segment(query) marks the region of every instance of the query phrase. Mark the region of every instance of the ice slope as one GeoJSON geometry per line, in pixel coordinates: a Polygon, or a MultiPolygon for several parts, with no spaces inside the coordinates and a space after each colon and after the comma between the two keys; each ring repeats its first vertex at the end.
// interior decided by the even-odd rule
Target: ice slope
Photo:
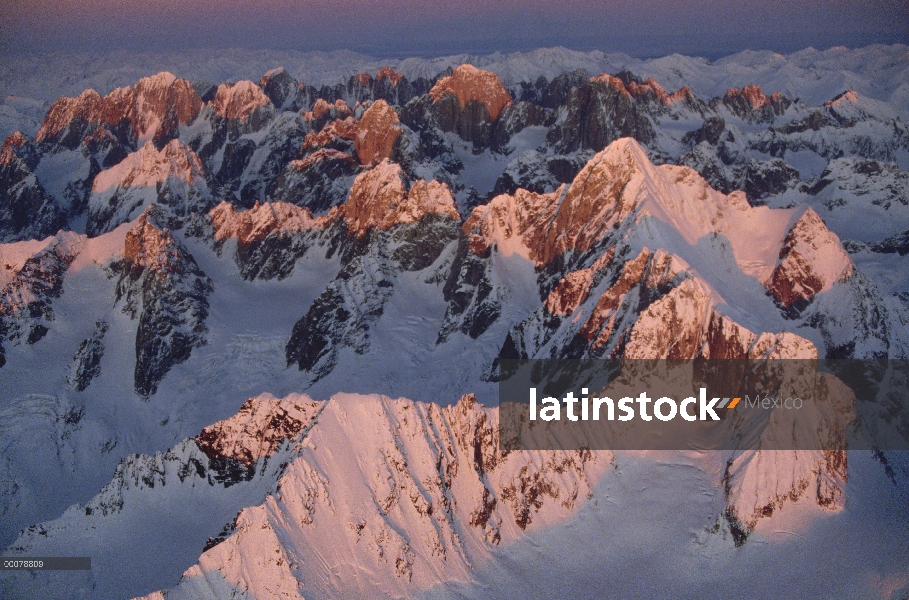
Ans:
{"type": "Polygon", "coordinates": [[[906,549],[892,533],[906,530],[907,520],[899,508],[906,501],[906,486],[895,486],[868,453],[854,453],[846,507],[832,513],[809,503],[793,505],[773,519],[761,522],[747,545],[737,548],[723,517],[723,453],[594,453],[585,463],[559,462],[547,453],[513,454],[498,461],[486,457],[486,439],[481,443],[484,466],[479,466],[457,415],[397,400],[347,397],[330,400],[314,429],[266,502],[243,511],[237,518],[235,534],[202,555],[174,588],[147,598],[320,598],[357,595],[430,598],[519,598],[623,596],[663,598],[688,597],[724,597],[734,589],[736,597],[759,598],[791,594],[815,598],[844,594],[851,597],[890,598],[909,587],[906,549]],[[527,527],[514,527],[524,513],[507,510],[536,485],[540,492],[527,527]],[[333,451],[339,439],[352,451],[333,451]],[[841,543],[844,535],[856,545],[841,543]]]}
{"type": "Polygon", "coordinates": [[[852,465],[845,510],[829,514],[808,506],[761,524],[746,545],[732,550],[730,535],[716,515],[720,501],[714,487],[722,468],[709,456],[652,453],[644,456],[618,453],[615,472],[603,477],[592,499],[571,518],[557,527],[534,531],[474,570],[475,581],[468,584],[440,584],[417,596],[421,598],[547,598],[556,597],[739,598],[804,597],[896,598],[907,592],[906,547],[895,540],[894,531],[906,531],[907,523],[900,508],[906,501],[905,492],[895,489],[868,454],[850,453],[852,465]]]}

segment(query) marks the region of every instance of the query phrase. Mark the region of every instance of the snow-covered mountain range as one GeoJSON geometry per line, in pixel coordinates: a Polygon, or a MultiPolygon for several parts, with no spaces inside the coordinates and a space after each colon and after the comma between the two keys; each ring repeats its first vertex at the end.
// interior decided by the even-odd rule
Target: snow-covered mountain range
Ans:
{"type": "Polygon", "coordinates": [[[550,80],[563,73],[583,69],[592,74],[631,71],[644,78],[651,76],[673,90],[686,85],[705,98],[721,95],[727,89],[752,83],[816,105],[834,93],[850,88],[867,97],[888,103],[905,116],[909,113],[909,47],[899,44],[851,49],[838,47],[822,50],[811,48],[785,55],[768,51],[745,51],[716,60],[677,55],[644,60],[620,53],[585,52],[559,47],[520,52],[479,55],[462,54],[432,58],[377,58],[349,51],[321,52],[194,49],[190,51],[151,52],[119,51],[100,53],[61,52],[41,55],[8,55],[0,66],[0,137],[17,129],[32,134],[40,124],[49,104],[61,96],[73,96],[90,87],[104,94],[118,87],[128,86],[150,73],[167,71],[188,80],[214,83],[244,79],[257,80],[266,71],[282,65],[299,80],[315,87],[332,86],[362,72],[376,73],[382,66],[390,66],[412,81],[421,78],[430,79],[446,69],[467,63],[497,74],[508,87],[535,81],[541,76],[550,80]]]}
{"type": "MultiPolygon", "coordinates": [[[[3,596],[111,598],[484,597],[599,596],[608,584],[621,596],[669,597],[681,581],[697,596],[831,596],[897,598],[908,594],[909,464],[902,453],[749,450],[695,453],[508,451],[498,446],[497,364],[508,358],[906,358],[909,353],[909,84],[906,46],[780,54],[744,53],[714,63],[677,56],[648,61],[552,48],[523,54],[379,62],[349,53],[299,56],[303,83],[262,53],[240,62],[229,55],[126,81],[132,69],[86,64],[100,90],[73,89],[47,106],[39,124],[8,134],[0,150],[0,540],[6,555],[92,555],[92,572],[2,576],[3,596]],[[252,79],[235,79],[238,68],[260,69],[252,79]]],[[[31,58],[5,65],[0,80],[26,68],[31,58]]]]}

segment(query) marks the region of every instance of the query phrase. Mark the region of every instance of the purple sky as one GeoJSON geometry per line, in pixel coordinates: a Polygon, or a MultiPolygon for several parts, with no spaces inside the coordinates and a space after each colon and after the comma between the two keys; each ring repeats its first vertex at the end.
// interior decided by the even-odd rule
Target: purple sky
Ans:
{"type": "Polygon", "coordinates": [[[393,56],[518,50],[557,45],[578,49],[599,49],[648,56],[677,52],[715,57],[748,48],[791,51],[811,45],[821,49],[840,44],[853,47],[877,43],[909,42],[909,0],[557,0],[368,0],[0,0],[0,52],[111,49],[117,48],[162,50],[193,47],[283,48],[305,50],[352,49],[375,55],[393,56]]]}

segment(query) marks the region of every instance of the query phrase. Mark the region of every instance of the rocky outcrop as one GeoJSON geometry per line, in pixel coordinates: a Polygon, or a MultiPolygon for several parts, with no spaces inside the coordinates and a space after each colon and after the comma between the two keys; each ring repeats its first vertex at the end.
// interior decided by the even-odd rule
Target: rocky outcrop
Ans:
{"type": "Polygon", "coordinates": [[[212,117],[210,132],[202,131],[201,135],[190,140],[188,145],[196,150],[212,177],[212,193],[221,198],[232,198],[234,202],[243,206],[251,206],[255,201],[272,198],[282,173],[290,162],[300,156],[302,147],[310,130],[304,119],[296,113],[284,112],[272,118],[268,116],[272,111],[268,106],[253,113],[247,121],[223,119],[216,116],[212,117]]]}
{"type": "Polygon", "coordinates": [[[16,159],[20,159],[28,169],[34,169],[40,160],[40,155],[33,141],[19,131],[15,131],[6,137],[0,149],[0,164],[7,165],[16,159]]]}
{"type": "Polygon", "coordinates": [[[725,121],[722,117],[712,116],[705,119],[701,127],[693,131],[686,134],[682,141],[695,145],[705,142],[710,145],[715,146],[719,144],[726,129],[726,125],[725,121]]]}
{"type": "MultiPolygon", "coordinates": [[[[27,247],[14,254],[20,254],[25,251],[27,257],[19,264],[4,264],[2,284],[0,288],[0,368],[6,362],[3,344],[36,344],[47,334],[54,319],[53,301],[62,294],[64,277],[82,247],[86,238],[69,232],[62,232],[56,236],[38,244],[39,248],[30,252],[27,247]]],[[[34,245],[34,241],[19,243],[34,245]]]]}
{"type": "Polygon", "coordinates": [[[689,87],[684,86],[674,92],[668,93],[654,78],[650,77],[643,82],[639,82],[633,78],[623,81],[626,89],[632,96],[650,103],[658,103],[664,106],[670,106],[680,103],[687,103],[696,108],[698,101],[689,87]]]}
{"type": "Polygon", "coordinates": [[[688,271],[684,261],[661,250],[651,251],[646,248],[633,258],[615,261],[614,249],[610,248],[587,268],[574,271],[562,278],[546,299],[544,306],[510,331],[500,353],[500,358],[516,359],[545,358],[732,359],[736,360],[778,357],[782,348],[817,353],[808,341],[787,333],[754,333],[716,310],[705,285],[688,271]]]}
{"type": "Polygon", "coordinates": [[[276,200],[293,203],[299,206],[308,208],[315,213],[322,213],[342,203],[348,198],[356,175],[359,171],[358,162],[347,153],[332,149],[319,149],[303,159],[293,160],[286,166],[278,179],[272,195],[276,200]]]}
{"type": "Polygon", "coordinates": [[[379,68],[374,78],[370,73],[361,73],[350,79],[345,90],[335,90],[336,95],[340,91],[342,97],[360,102],[366,102],[382,100],[391,105],[403,105],[416,96],[427,93],[431,83],[422,78],[412,83],[401,73],[389,66],[379,68]]]}
{"type": "Polygon", "coordinates": [[[647,144],[653,141],[656,135],[647,111],[629,91],[619,78],[603,74],[569,90],[565,99],[565,110],[547,134],[547,141],[557,152],[566,153],[582,149],[600,151],[613,141],[623,137],[632,137],[642,144],[647,144]]]}
{"type": "Polygon", "coordinates": [[[302,107],[303,95],[302,84],[295,79],[282,66],[265,73],[259,82],[259,86],[277,111],[283,110],[298,111],[302,107]]]}
{"type": "Polygon", "coordinates": [[[36,135],[36,140],[40,142],[47,140],[69,148],[74,148],[81,142],[91,124],[99,122],[102,110],[102,98],[95,90],[87,89],[76,98],[60,98],[52,105],[36,135]]]}
{"type": "Polygon", "coordinates": [[[351,235],[360,238],[373,229],[386,230],[398,224],[417,223],[426,216],[435,215],[445,216],[455,220],[460,219],[447,185],[434,181],[427,183],[421,180],[414,183],[408,192],[405,187],[404,175],[399,165],[385,160],[373,169],[358,176],[353,185],[348,201],[338,208],[338,213],[344,220],[351,235]]]}
{"type": "Polygon", "coordinates": [[[909,253],[909,230],[889,237],[871,246],[871,248],[874,252],[885,253],[898,253],[901,257],[909,253]]]}
{"type": "Polygon", "coordinates": [[[320,97],[313,104],[311,110],[303,112],[304,119],[311,125],[312,130],[317,131],[321,130],[328,122],[339,120],[345,120],[352,115],[350,108],[344,100],[338,98],[333,104],[320,97]]]}
{"type": "Polygon", "coordinates": [[[213,290],[212,284],[183,245],[175,238],[170,230],[158,224],[160,210],[154,205],[150,205],[125,237],[124,260],[111,266],[118,275],[116,298],[124,313],[139,321],[136,333],[134,383],[136,393],[145,399],[154,394],[163,378],[172,367],[188,359],[193,349],[205,344],[207,329],[205,325],[209,307],[207,297],[213,290]]]}
{"type": "Polygon", "coordinates": [[[749,85],[740,89],[736,88],[728,89],[720,103],[733,114],[742,119],[751,122],[772,122],[777,117],[782,116],[792,104],[792,100],[775,91],[771,96],[767,96],[758,85],[749,85]]]}
{"type": "Polygon", "coordinates": [[[404,78],[403,74],[396,71],[391,66],[384,66],[379,69],[376,76],[376,81],[386,81],[393,86],[398,86],[404,78]]]}
{"type": "MultiPolygon", "coordinates": [[[[591,290],[596,282],[602,277],[604,267],[608,265],[614,256],[615,248],[611,247],[606,253],[602,255],[590,266],[583,269],[572,271],[563,277],[547,296],[544,304],[548,312],[552,315],[558,317],[570,316],[583,303],[588,299],[591,290]]],[[[630,264],[639,263],[641,257],[647,258],[649,252],[645,250],[637,259],[633,259],[630,264]]]]}
{"type": "Polygon", "coordinates": [[[81,392],[88,388],[92,380],[100,374],[100,362],[104,354],[104,337],[109,328],[109,323],[102,321],[96,323],[95,329],[91,337],[83,340],[75,354],[67,375],[67,381],[76,391],[81,392]]]}
{"type": "Polygon", "coordinates": [[[529,102],[518,101],[506,106],[495,125],[492,144],[493,148],[504,151],[508,151],[511,138],[526,128],[534,126],[549,126],[555,121],[555,114],[529,102]]]}
{"type": "Polygon", "coordinates": [[[209,213],[214,232],[215,246],[220,250],[227,240],[236,239],[234,259],[243,279],[281,279],[290,275],[293,271],[297,260],[303,256],[313,243],[311,234],[316,234],[329,226],[325,217],[314,219],[309,210],[292,204],[280,202],[257,204],[245,211],[239,211],[232,205],[222,202],[209,213]]]}
{"type": "Polygon", "coordinates": [[[18,131],[7,137],[0,149],[0,241],[10,241],[22,239],[41,239],[55,233],[66,225],[68,215],[45,190],[32,171],[39,160],[27,139],[18,131]]]}
{"type": "Polygon", "coordinates": [[[276,232],[287,235],[309,230],[325,227],[326,218],[314,219],[310,211],[292,204],[279,202],[273,203],[256,204],[250,209],[240,212],[232,205],[222,201],[218,206],[212,209],[209,214],[214,230],[215,241],[222,242],[229,238],[235,238],[242,245],[248,245],[264,239],[269,235],[276,232]]]}
{"type": "MultiPolygon", "coordinates": [[[[797,502],[808,503],[834,513],[845,508],[848,473],[848,452],[844,450],[801,450],[797,452],[770,452],[753,449],[735,453],[727,462],[723,478],[726,503],[724,515],[736,546],[742,546],[763,519],[769,519],[788,504],[797,502]]],[[[798,389],[805,385],[828,400],[808,407],[797,416],[791,411],[773,411],[758,444],[759,449],[781,434],[803,448],[846,447],[844,431],[854,418],[855,393],[830,373],[801,374],[801,380],[789,383],[797,396],[807,395],[798,389]]],[[[783,349],[776,358],[811,358],[811,349],[783,349]]]]}
{"type": "Polygon", "coordinates": [[[314,401],[304,396],[292,395],[282,399],[266,395],[246,400],[236,414],[224,420],[204,428],[195,438],[200,449],[212,460],[237,461],[248,467],[274,454],[280,445],[287,440],[299,438],[311,427],[324,406],[324,402],[314,401]]]}
{"type": "Polygon", "coordinates": [[[786,235],[779,253],[779,262],[766,284],[770,294],[785,308],[803,309],[815,295],[830,288],[836,283],[849,277],[854,269],[853,263],[840,244],[838,237],[827,229],[819,215],[812,209],[808,208],[796,221],[786,235]]]}
{"type": "Polygon", "coordinates": [[[561,73],[550,81],[545,77],[541,76],[535,82],[519,82],[518,87],[519,91],[518,100],[530,102],[548,109],[555,109],[564,104],[569,92],[572,88],[584,85],[590,79],[590,75],[585,69],[578,69],[573,71],[561,73]]]}
{"type": "Polygon", "coordinates": [[[690,277],[643,310],[624,341],[624,349],[615,355],[627,358],[654,358],[677,359],[702,358],[742,360],[746,359],[791,358],[816,356],[816,349],[808,340],[789,333],[753,333],[731,319],[716,312],[712,307],[706,290],[696,279],[690,277]]]}
{"type": "Polygon", "coordinates": [[[364,72],[351,76],[346,81],[332,85],[324,85],[318,88],[309,86],[305,87],[306,97],[311,100],[304,102],[304,108],[314,106],[312,100],[320,99],[329,104],[340,101],[353,109],[360,110],[379,100],[383,100],[393,106],[403,106],[415,98],[427,94],[436,80],[421,77],[411,80],[390,66],[383,66],[376,73],[364,72]]]}
{"type": "Polygon", "coordinates": [[[758,205],[768,197],[781,194],[791,189],[795,189],[801,182],[799,172],[781,159],[776,159],[769,161],[762,161],[753,158],[742,170],[741,182],[736,189],[743,189],[752,205],[758,205]]]}
{"type": "Polygon", "coordinates": [[[460,332],[475,340],[485,333],[501,317],[503,298],[502,291],[493,285],[493,265],[489,258],[489,249],[482,250],[472,246],[467,239],[461,238],[447,279],[443,288],[443,296],[447,304],[445,316],[436,343],[440,344],[446,342],[453,333],[460,332]]]}
{"type": "Polygon", "coordinates": [[[897,164],[854,157],[832,159],[822,172],[799,188],[803,192],[813,196],[812,205],[824,218],[830,227],[835,229],[842,238],[874,244],[902,232],[904,223],[909,216],[909,172],[900,170],[897,164]],[[861,211],[862,219],[854,219],[855,211],[861,211]]]}
{"type": "Polygon", "coordinates": [[[848,94],[819,108],[798,107],[802,110],[793,111],[793,118],[780,123],[784,119],[777,119],[773,126],[754,135],[749,145],[759,152],[769,153],[776,157],[783,157],[786,152],[810,151],[829,160],[852,156],[884,162],[900,162],[904,152],[909,148],[909,128],[903,120],[895,117],[889,110],[879,110],[854,94],[848,94]]]}
{"type": "Polygon", "coordinates": [[[872,196],[869,203],[889,209],[893,206],[909,206],[909,172],[900,170],[896,164],[853,157],[833,159],[818,176],[801,189],[812,195],[818,195],[826,192],[830,197],[825,200],[825,205],[831,209],[845,204],[849,196],[872,196]]]}
{"type": "Polygon", "coordinates": [[[470,236],[471,246],[480,254],[493,244],[508,251],[525,255],[539,267],[543,267],[568,250],[584,253],[595,245],[603,243],[616,223],[620,222],[635,210],[637,201],[628,187],[633,178],[642,182],[640,166],[650,164],[640,145],[630,140],[621,140],[589,161],[570,186],[564,186],[549,194],[535,194],[519,189],[514,196],[503,195],[495,198],[488,204],[476,208],[464,224],[464,231],[470,236]]]}
{"type": "Polygon", "coordinates": [[[461,108],[466,108],[467,104],[472,101],[480,103],[485,107],[491,121],[497,120],[503,109],[512,102],[512,98],[498,77],[493,73],[478,69],[466,63],[456,68],[450,76],[444,77],[438,81],[429,93],[434,102],[438,102],[445,97],[451,95],[455,96],[461,108]]]}
{"type": "Polygon", "coordinates": [[[348,348],[359,354],[364,354],[369,349],[371,329],[384,312],[385,305],[393,293],[394,288],[395,266],[388,258],[387,253],[370,253],[353,257],[329,285],[312,304],[305,316],[295,324],[286,346],[287,366],[295,365],[302,371],[307,371],[314,382],[330,373],[337,365],[339,349],[348,348]]]}
{"type": "MultiPolygon", "coordinates": [[[[203,496],[207,488],[218,487],[224,489],[258,479],[261,497],[286,465],[269,463],[276,454],[289,455],[288,444],[304,435],[325,404],[301,395],[290,395],[280,400],[266,394],[248,400],[234,416],[205,428],[195,437],[184,440],[168,450],[151,455],[130,455],[119,464],[112,480],[84,506],[73,507],[68,512],[71,519],[78,512],[79,518],[71,520],[70,525],[92,527],[91,518],[110,516],[142,504],[142,494],[150,494],[155,488],[182,487],[187,491],[199,487],[203,496]]],[[[174,501],[166,499],[158,499],[166,504],[174,501]]],[[[34,533],[35,529],[24,534],[34,533]]]]}
{"type": "Polygon", "coordinates": [[[336,119],[328,123],[318,131],[311,131],[307,133],[301,148],[302,153],[312,152],[324,149],[333,150],[350,153],[353,148],[353,143],[357,138],[359,129],[357,120],[350,115],[343,119],[336,119]]]}
{"type": "Polygon", "coordinates": [[[406,196],[404,174],[397,164],[386,160],[374,168],[358,176],[354,182],[348,199],[338,210],[343,217],[351,234],[360,237],[387,219],[389,227],[394,221],[394,212],[398,205],[406,196]]]}
{"type": "Polygon", "coordinates": [[[234,84],[223,84],[219,85],[212,104],[215,114],[225,119],[237,119],[244,122],[254,119],[263,119],[262,110],[270,105],[270,100],[260,87],[251,81],[242,80],[234,84]]]}
{"type": "Polygon", "coordinates": [[[121,141],[110,127],[101,123],[91,134],[85,137],[82,143],[84,148],[95,160],[102,169],[113,167],[125,158],[133,149],[132,145],[121,141]]]}
{"type": "MultiPolygon", "coordinates": [[[[455,221],[459,219],[451,193],[444,183],[416,180],[407,191],[403,174],[399,166],[386,160],[375,168],[358,176],[346,201],[322,216],[314,218],[309,209],[282,202],[255,204],[251,209],[240,212],[227,203],[222,203],[210,212],[215,242],[219,246],[227,239],[237,239],[235,259],[244,278],[283,278],[290,274],[296,260],[303,256],[323,231],[330,238],[340,233],[358,240],[366,240],[372,231],[387,231],[400,225],[425,223],[428,231],[407,239],[401,238],[393,257],[407,269],[421,269],[433,262],[441,249],[432,239],[433,219],[443,218],[455,221]]],[[[357,251],[346,249],[345,254],[357,251]]]]}
{"type": "Polygon", "coordinates": [[[477,69],[471,65],[460,65],[450,76],[440,79],[428,94],[431,100],[429,109],[440,129],[446,132],[453,132],[466,141],[472,142],[475,148],[485,148],[493,145],[495,126],[503,110],[513,102],[511,96],[495,74],[477,69]]]}
{"type": "Polygon", "coordinates": [[[355,145],[355,152],[361,163],[365,165],[375,165],[390,157],[397,141],[402,132],[397,114],[384,100],[376,100],[363,114],[357,126],[355,145]]]}
{"type": "Polygon", "coordinates": [[[552,172],[549,162],[545,156],[536,150],[529,150],[519,155],[509,163],[503,173],[496,182],[493,192],[494,196],[505,194],[514,195],[519,188],[538,194],[552,193],[558,187],[560,182],[552,172]]]}

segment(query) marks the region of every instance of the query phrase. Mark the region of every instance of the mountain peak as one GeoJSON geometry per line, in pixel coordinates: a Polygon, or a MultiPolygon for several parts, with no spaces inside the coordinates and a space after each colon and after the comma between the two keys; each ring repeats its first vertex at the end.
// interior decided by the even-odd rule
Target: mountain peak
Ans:
{"type": "Polygon", "coordinates": [[[759,85],[752,84],[740,88],[732,88],[726,91],[723,100],[725,104],[734,103],[743,99],[747,103],[751,110],[759,110],[768,105],[776,105],[785,99],[779,91],[775,91],[769,96],[766,95],[759,85]]]}
{"type": "Polygon", "coordinates": [[[638,141],[631,137],[624,137],[616,140],[610,144],[594,157],[599,160],[597,162],[604,160],[612,164],[641,165],[652,165],[646,150],[638,141]]]}
{"type": "Polygon", "coordinates": [[[277,67],[266,72],[261,78],[258,85],[277,109],[292,109],[296,103],[301,91],[301,84],[282,67],[277,67]]]}
{"type": "Polygon", "coordinates": [[[201,450],[211,458],[230,458],[239,461],[248,467],[263,457],[270,456],[285,439],[293,438],[310,425],[325,403],[312,400],[308,396],[293,394],[281,399],[266,394],[246,401],[235,415],[203,429],[196,439],[201,450]]]}
{"type": "Polygon", "coordinates": [[[597,76],[590,77],[590,82],[598,82],[607,84],[627,95],[630,95],[624,81],[620,78],[604,72],[597,76]]]}
{"type": "Polygon", "coordinates": [[[735,96],[740,96],[746,100],[752,109],[758,110],[770,102],[770,98],[764,93],[760,86],[756,85],[747,85],[741,89],[735,88],[726,91],[726,96],[730,97],[735,96]]]}
{"type": "Polygon", "coordinates": [[[340,99],[336,100],[332,105],[322,98],[318,98],[314,103],[311,110],[304,112],[304,118],[308,121],[318,121],[328,115],[329,117],[333,116],[337,119],[342,119],[351,115],[350,108],[344,100],[340,99]]]}
{"type": "Polygon", "coordinates": [[[14,147],[22,147],[27,141],[26,137],[21,131],[17,130],[12,133],[8,135],[4,142],[3,146],[5,147],[9,146],[14,147]]]}
{"type": "Polygon", "coordinates": [[[0,148],[0,165],[9,165],[17,155],[16,154],[16,148],[22,148],[27,142],[27,138],[19,131],[17,130],[7,136],[0,148]]]}
{"type": "Polygon", "coordinates": [[[808,301],[820,292],[828,290],[832,285],[849,277],[855,269],[852,261],[841,245],[838,236],[827,228],[822,219],[813,208],[808,207],[794,223],[784,239],[779,255],[779,261],[767,283],[768,290],[783,306],[788,307],[808,301]]]}
{"type": "Polygon", "coordinates": [[[97,235],[112,230],[121,224],[132,220],[143,208],[155,202],[168,205],[180,214],[185,214],[193,208],[207,205],[211,198],[202,161],[193,150],[175,138],[159,151],[151,141],[146,142],[139,150],[130,154],[115,166],[101,172],[94,179],[88,204],[88,218],[86,226],[89,235],[97,235]]]}
{"type": "Polygon", "coordinates": [[[735,88],[728,89],[721,100],[722,105],[738,117],[751,121],[771,120],[775,117],[781,115],[792,105],[792,101],[777,91],[768,97],[758,85],[748,85],[740,89],[735,88]]]}
{"type": "Polygon", "coordinates": [[[148,206],[139,218],[134,227],[127,232],[124,244],[124,256],[128,262],[138,267],[149,268],[158,272],[175,272],[181,259],[179,249],[169,229],[162,227],[158,224],[159,208],[153,204],[148,206]]]}
{"type": "Polygon", "coordinates": [[[351,140],[356,140],[358,133],[358,123],[356,119],[350,115],[343,119],[336,119],[321,128],[318,132],[314,131],[310,131],[306,134],[303,144],[301,148],[304,152],[316,149],[321,149],[332,142],[338,139],[351,140]]]}
{"type": "Polygon", "coordinates": [[[356,178],[352,187],[349,198],[339,209],[341,215],[345,218],[350,232],[358,237],[365,235],[369,229],[380,223],[392,213],[405,196],[404,174],[399,165],[386,159],[370,170],[363,173],[356,178]]]}
{"type": "Polygon", "coordinates": [[[398,115],[395,111],[385,100],[379,99],[374,102],[363,114],[357,126],[357,132],[355,142],[355,151],[362,164],[376,164],[389,157],[398,138],[402,132],[398,115]]]}
{"type": "Polygon", "coordinates": [[[165,131],[170,127],[189,123],[195,118],[202,106],[202,101],[195,89],[189,81],[178,78],[168,72],[161,72],[153,76],[139,79],[134,87],[115,90],[105,98],[102,121],[115,126],[125,117],[129,120],[138,139],[150,139],[160,133],[171,137],[175,135],[175,131],[165,131]],[[168,116],[173,120],[168,125],[168,116]]]}
{"type": "Polygon", "coordinates": [[[273,232],[291,233],[308,230],[320,226],[323,220],[314,219],[309,209],[284,202],[255,203],[253,207],[244,211],[239,211],[229,203],[223,201],[209,212],[215,232],[215,240],[220,242],[232,237],[237,238],[239,244],[247,245],[263,239],[273,232]]]}
{"type": "Polygon", "coordinates": [[[260,87],[250,80],[241,80],[232,85],[225,83],[218,86],[213,104],[215,113],[224,118],[246,121],[252,113],[270,103],[269,99],[260,87]]]}
{"type": "Polygon", "coordinates": [[[832,99],[824,102],[824,106],[840,106],[847,103],[855,104],[859,102],[859,97],[858,93],[851,89],[850,89],[843,92],[832,99]]]}
{"type": "Polygon", "coordinates": [[[429,92],[430,96],[435,103],[447,95],[455,95],[458,99],[461,108],[465,107],[470,100],[475,101],[484,105],[488,109],[491,121],[497,120],[503,109],[512,102],[511,96],[497,75],[491,72],[478,69],[471,64],[465,64],[456,68],[451,75],[440,79],[429,92]]]}
{"type": "Polygon", "coordinates": [[[286,70],[282,65],[278,67],[267,70],[260,79],[259,86],[264,88],[268,81],[276,77],[282,76],[286,74],[289,75],[286,70]]]}
{"type": "Polygon", "coordinates": [[[203,103],[191,83],[168,72],[161,72],[155,75],[139,79],[135,86],[116,88],[103,98],[95,91],[90,89],[83,91],[78,98],[61,98],[52,105],[36,136],[36,141],[43,141],[54,137],[63,132],[77,119],[84,121],[83,127],[99,123],[117,127],[125,120],[131,124],[133,139],[142,140],[163,136],[165,140],[176,136],[176,127],[191,122],[197,115],[203,103]]]}
{"type": "Polygon", "coordinates": [[[159,151],[150,140],[117,165],[100,173],[95,179],[92,188],[93,192],[101,192],[116,187],[133,187],[140,186],[153,187],[172,178],[178,179],[190,184],[205,182],[204,168],[200,159],[193,150],[181,143],[178,139],[173,139],[159,151]]]}
{"type": "Polygon", "coordinates": [[[643,84],[639,84],[631,80],[626,87],[633,96],[641,96],[649,93],[653,93],[661,104],[669,106],[683,100],[689,99],[695,97],[688,86],[683,86],[674,92],[669,93],[652,77],[648,77],[643,84]]]}
{"type": "Polygon", "coordinates": [[[616,76],[606,73],[590,78],[590,82],[600,82],[609,85],[626,97],[645,98],[650,95],[662,104],[668,106],[685,99],[693,98],[694,94],[688,86],[683,86],[674,92],[668,93],[663,86],[652,77],[648,77],[642,84],[634,75],[624,71],[616,76]]]}
{"type": "Polygon", "coordinates": [[[751,208],[741,191],[727,195],[712,189],[702,177],[688,167],[652,164],[641,144],[627,137],[611,143],[583,167],[570,186],[549,194],[535,194],[519,189],[514,196],[502,195],[473,210],[463,227],[476,254],[482,254],[494,245],[503,254],[518,253],[542,268],[568,252],[576,255],[617,243],[646,244],[678,256],[704,275],[714,268],[690,249],[720,238],[744,274],[760,283],[785,307],[808,300],[852,274],[852,263],[835,236],[813,210],[751,208]]]}
{"type": "Polygon", "coordinates": [[[54,102],[48,111],[42,124],[38,130],[35,137],[36,141],[41,142],[58,134],[71,122],[77,118],[81,118],[88,122],[98,121],[102,99],[99,93],[92,89],[86,89],[77,97],[63,97],[54,102]]]}
{"type": "Polygon", "coordinates": [[[177,81],[178,77],[167,71],[162,71],[154,75],[142,78],[137,81],[136,88],[152,89],[156,88],[165,89],[169,87],[177,81]]]}
{"type": "Polygon", "coordinates": [[[643,147],[632,138],[620,138],[589,160],[570,184],[548,194],[537,194],[519,188],[513,196],[505,194],[496,197],[489,204],[476,207],[462,227],[471,239],[471,247],[478,253],[483,253],[494,243],[502,252],[519,254],[533,261],[541,268],[569,249],[583,252],[603,241],[616,225],[637,208],[644,196],[632,192],[626,195],[626,187],[637,174],[654,181],[658,176],[643,147]]]}
{"type": "Polygon", "coordinates": [[[373,168],[359,175],[352,186],[349,199],[336,210],[345,220],[351,234],[361,237],[374,228],[386,230],[398,224],[418,222],[423,216],[431,214],[445,215],[453,219],[459,219],[451,192],[446,184],[435,181],[427,182],[419,180],[412,185],[409,192],[405,189],[404,173],[398,164],[386,159],[373,168]]]}
{"type": "Polygon", "coordinates": [[[398,72],[389,66],[382,66],[379,70],[376,76],[376,81],[388,80],[396,87],[398,83],[403,76],[403,73],[398,72]]]}

